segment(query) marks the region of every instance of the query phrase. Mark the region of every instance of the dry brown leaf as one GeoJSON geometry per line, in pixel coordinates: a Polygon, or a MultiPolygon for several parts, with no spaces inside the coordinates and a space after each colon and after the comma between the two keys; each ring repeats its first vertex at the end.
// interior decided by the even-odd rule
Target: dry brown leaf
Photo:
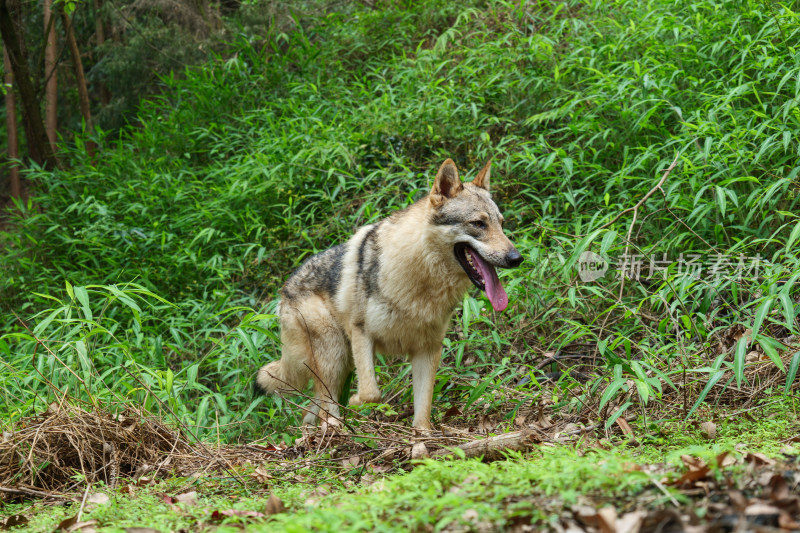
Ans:
{"type": "Polygon", "coordinates": [[[490,416],[482,414],[479,416],[478,431],[486,433],[493,431],[496,427],[490,416]]]}
{"type": "Polygon", "coordinates": [[[605,507],[597,511],[592,507],[585,505],[574,505],[572,509],[574,517],[585,526],[598,529],[603,533],[617,533],[616,524],[617,526],[617,515],[616,510],[612,507],[605,507]]]}
{"type": "Polygon", "coordinates": [[[641,465],[636,463],[627,462],[622,465],[623,472],[629,473],[638,471],[642,471],[643,469],[641,465]]]}
{"type": "Polygon", "coordinates": [[[539,405],[538,414],[536,425],[541,429],[552,426],[552,418],[545,414],[544,410],[544,406],[541,402],[539,405]]]}
{"type": "Polygon", "coordinates": [[[756,479],[757,484],[766,487],[769,485],[773,475],[773,473],[769,471],[762,471],[756,479]]]}
{"type": "Polygon", "coordinates": [[[197,505],[197,491],[192,491],[177,495],[173,499],[175,503],[180,503],[184,504],[188,506],[192,506],[197,505]]]}
{"type": "Polygon", "coordinates": [[[744,332],[738,334],[734,336],[735,341],[738,341],[741,337],[745,337],[748,344],[750,343],[752,335],[752,330],[750,329],[745,329],[744,332]]]}
{"type": "Polygon", "coordinates": [[[681,459],[688,470],[681,475],[678,479],[671,482],[671,484],[681,486],[694,486],[700,481],[706,478],[711,469],[702,461],[698,458],[687,455],[682,455],[681,459]]]}
{"type": "Polygon", "coordinates": [[[264,512],[267,515],[271,515],[285,512],[285,506],[282,501],[275,494],[271,494],[265,505],[264,512]]]}
{"type": "Polygon", "coordinates": [[[594,526],[596,519],[597,511],[592,507],[585,505],[574,505],[571,509],[575,518],[583,524],[587,526],[594,526]]]}
{"type": "Polygon", "coordinates": [[[685,528],[681,517],[676,511],[669,509],[662,509],[648,515],[644,518],[641,527],[644,531],[653,532],[678,532],[683,531],[687,533],[691,530],[685,528]]]}
{"type": "Polygon", "coordinates": [[[266,469],[262,464],[256,468],[250,477],[254,479],[259,483],[265,486],[271,478],[266,469]]]}
{"type": "Polygon", "coordinates": [[[444,421],[448,421],[453,418],[461,415],[462,413],[458,407],[457,405],[452,405],[444,414],[444,421]]]}
{"type": "Polygon", "coordinates": [[[643,511],[636,511],[628,513],[617,519],[616,524],[616,533],[637,533],[641,530],[644,519],[647,513],[643,511]]]}
{"type": "Polygon", "coordinates": [[[761,453],[748,453],[745,458],[745,461],[755,466],[775,465],[774,460],[761,453]]]}
{"type": "Polygon", "coordinates": [[[376,474],[380,474],[389,472],[392,470],[392,466],[384,463],[379,464],[371,464],[367,466],[372,470],[372,472],[376,474]]]}
{"type": "Polygon", "coordinates": [[[22,526],[28,524],[28,519],[23,515],[12,515],[0,521],[0,529],[9,529],[15,527],[22,526]]]}
{"type": "Polygon", "coordinates": [[[631,427],[625,419],[621,417],[618,417],[615,422],[620,428],[624,435],[633,436],[633,431],[631,427]]]}
{"type": "Polygon", "coordinates": [[[771,500],[776,501],[784,500],[790,496],[789,487],[783,475],[779,474],[774,474],[769,481],[769,485],[771,489],[770,498],[771,500]]]}
{"type": "Polygon", "coordinates": [[[56,532],[61,531],[67,531],[73,526],[78,523],[78,515],[70,517],[63,520],[56,526],[55,530],[56,532]]]}
{"type": "Polygon", "coordinates": [[[607,506],[597,511],[597,524],[602,533],[618,533],[616,528],[617,522],[617,513],[614,507],[607,506]]]}
{"type": "Polygon", "coordinates": [[[355,456],[348,457],[341,460],[343,466],[348,467],[355,467],[359,465],[361,460],[361,457],[357,455],[353,455],[355,456]]]}
{"type": "Polygon", "coordinates": [[[785,530],[791,531],[795,531],[800,530],[800,522],[795,521],[787,512],[781,511],[778,518],[778,526],[785,530]]]}
{"type": "Polygon", "coordinates": [[[518,427],[524,427],[526,422],[526,416],[524,415],[520,415],[515,418],[515,425],[518,427]]]}
{"type": "Polygon", "coordinates": [[[681,460],[688,469],[692,471],[707,469],[708,468],[705,462],[700,458],[688,455],[681,455],[681,460]]]}
{"type": "Polygon", "coordinates": [[[736,490],[730,490],[728,493],[731,503],[737,510],[737,511],[741,512],[748,506],[748,502],[747,498],[740,491],[736,490]]]}
{"type": "Polygon", "coordinates": [[[722,468],[730,454],[728,451],[726,451],[719,454],[716,458],[716,463],[718,468],[722,468]]]}
{"type": "Polygon", "coordinates": [[[228,509],[223,511],[215,510],[209,519],[213,522],[221,522],[226,517],[253,518],[267,518],[266,514],[257,511],[247,510],[228,509]]]}
{"type": "Polygon", "coordinates": [[[774,506],[762,503],[754,503],[745,508],[745,516],[749,517],[751,522],[757,516],[759,525],[777,526],[781,512],[781,510],[774,506]]]}

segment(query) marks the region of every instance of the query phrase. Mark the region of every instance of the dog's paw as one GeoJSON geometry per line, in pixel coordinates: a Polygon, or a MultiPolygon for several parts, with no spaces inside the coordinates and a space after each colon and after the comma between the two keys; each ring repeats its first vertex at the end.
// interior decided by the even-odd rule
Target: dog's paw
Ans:
{"type": "Polygon", "coordinates": [[[309,410],[305,415],[302,423],[304,427],[317,426],[318,418],[317,414],[309,410]]]}
{"type": "Polygon", "coordinates": [[[320,429],[323,434],[331,432],[337,432],[342,425],[342,423],[339,419],[332,416],[328,416],[322,420],[320,425],[320,429]]]}
{"type": "Polygon", "coordinates": [[[354,406],[362,405],[363,402],[362,402],[358,393],[356,393],[351,396],[348,402],[349,405],[354,406]]]}
{"type": "Polygon", "coordinates": [[[419,419],[415,418],[412,425],[416,433],[422,435],[428,435],[433,432],[433,428],[431,423],[429,419],[419,419]]]}
{"type": "Polygon", "coordinates": [[[357,406],[358,405],[362,405],[368,403],[379,403],[381,400],[381,396],[380,392],[374,392],[365,394],[359,393],[352,395],[349,401],[349,405],[357,406]]]}

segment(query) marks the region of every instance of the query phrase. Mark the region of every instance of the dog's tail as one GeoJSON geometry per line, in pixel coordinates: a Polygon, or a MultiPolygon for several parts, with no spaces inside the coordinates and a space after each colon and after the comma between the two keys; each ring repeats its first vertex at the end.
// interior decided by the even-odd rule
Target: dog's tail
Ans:
{"type": "Polygon", "coordinates": [[[308,380],[308,376],[301,373],[296,373],[286,366],[284,359],[270,363],[261,367],[256,378],[256,386],[263,392],[268,394],[294,392],[302,391],[308,380]]]}

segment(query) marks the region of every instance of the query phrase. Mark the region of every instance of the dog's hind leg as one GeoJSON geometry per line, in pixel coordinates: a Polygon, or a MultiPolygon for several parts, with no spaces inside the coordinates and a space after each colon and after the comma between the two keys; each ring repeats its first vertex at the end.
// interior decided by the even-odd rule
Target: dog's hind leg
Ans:
{"type": "Polygon", "coordinates": [[[314,377],[314,384],[315,398],[311,402],[315,405],[312,409],[318,416],[332,424],[337,424],[341,416],[338,402],[345,381],[352,368],[352,364],[349,352],[349,344],[342,330],[337,327],[326,330],[323,334],[317,334],[312,345],[313,350],[312,357],[314,364],[311,370],[314,377]]]}
{"type": "Polygon", "coordinates": [[[314,424],[318,417],[338,419],[341,415],[338,404],[339,396],[345,380],[352,368],[348,340],[328,308],[328,301],[320,297],[312,296],[289,306],[281,307],[282,337],[284,344],[284,357],[290,351],[292,363],[295,368],[302,366],[304,371],[313,381],[315,395],[304,418],[304,424],[314,424]]]}

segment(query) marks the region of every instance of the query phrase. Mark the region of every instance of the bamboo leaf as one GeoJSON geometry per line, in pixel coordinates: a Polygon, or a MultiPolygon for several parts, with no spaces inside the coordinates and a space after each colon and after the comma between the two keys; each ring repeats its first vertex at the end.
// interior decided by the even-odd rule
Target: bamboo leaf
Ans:
{"type": "Polygon", "coordinates": [[[737,382],[737,386],[741,386],[741,383],[744,378],[744,369],[748,343],[747,341],[747,337],[743,335],[737,342],[734,357],[734,374],[737,382]]]}
{"type": "Polygon", "coordinates": [[[786,382],[784,390],[784,395],[789,395],[793,384],[797,375],[798,367],[800,364],[800,351],[796,351],[790,362],[789,369],[787,373],[786,382]]]}
{"type": "Polygon", "coordinates": [[[724,374],[724,370],[718,370],[713,374],[712,374],[706,385],[701,392],[693,406],[690,410],[686,417],[687,421],[699,406],[705,399],[710,391],[713,387],[720,379],[724,374]]]}
{"type": "Polygon", "coordinates": [[[610,428],[616,421],[632,404],[633,402],[627,401],[615,411],[612,415],[607,421],[605,425],[605,429],[610,428]]]}

